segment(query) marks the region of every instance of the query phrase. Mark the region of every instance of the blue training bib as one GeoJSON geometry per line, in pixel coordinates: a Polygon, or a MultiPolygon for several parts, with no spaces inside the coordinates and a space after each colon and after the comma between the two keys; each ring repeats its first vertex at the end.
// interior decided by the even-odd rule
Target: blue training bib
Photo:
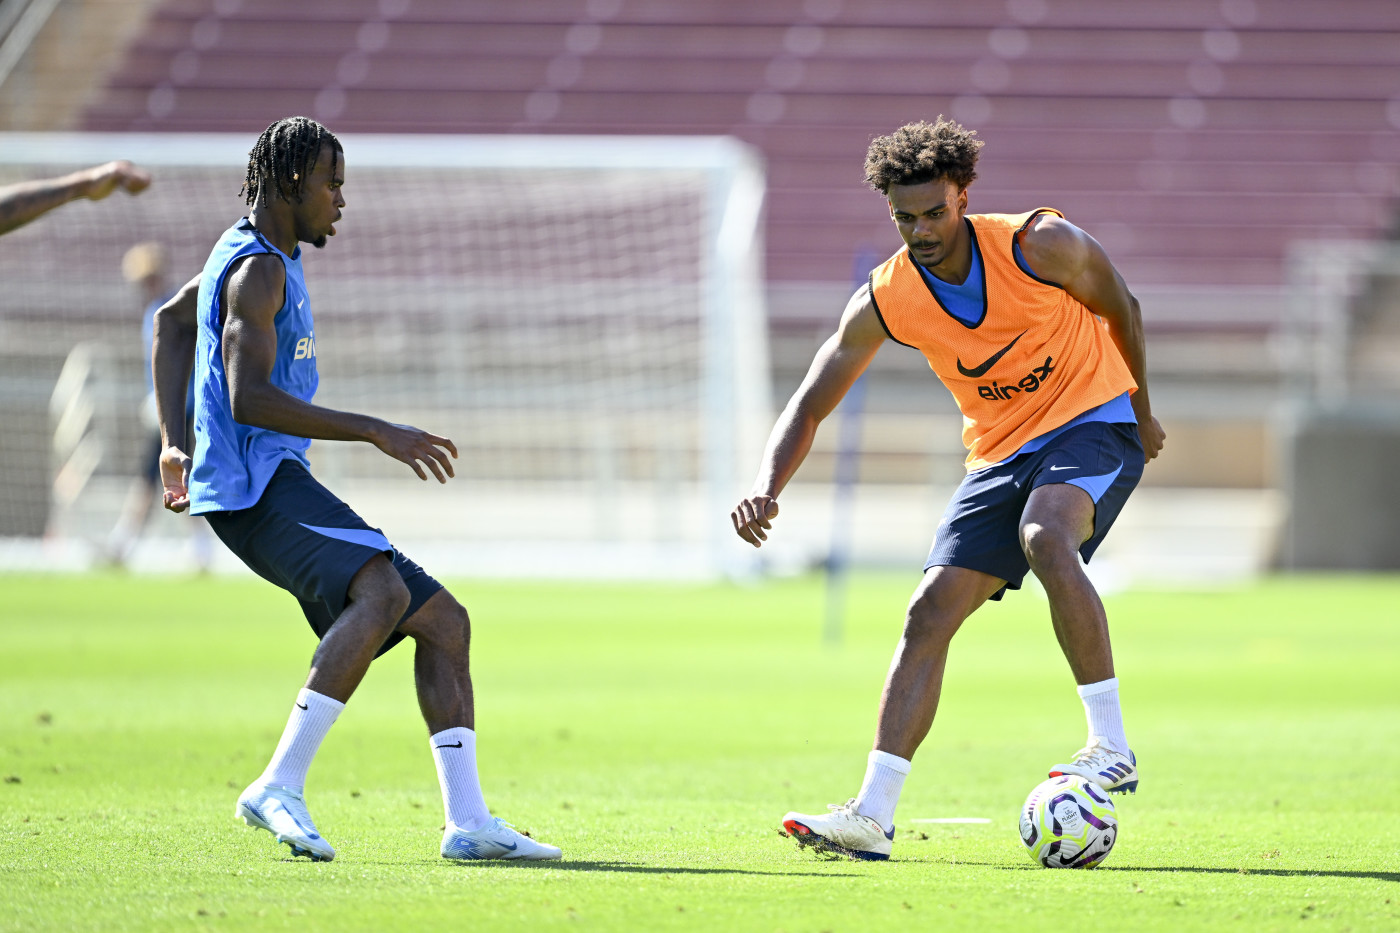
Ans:
{"type": "Polygon", "coordinates": [[[261,236],[246,217],[222,234],[204,268],[198,294],[198,330],[195,369],[195,446],[189,488],[192,514],[243,509],[256,504],[281,460],[294,459],[305,465],[310,440],[238,423],[232,417],[228,383],[224,367],[220,300],[228,270],[238,259],[265,252],[283,260],[286,280],[284,302],[274,319],[278,347],[271,375],[271,385],[310,403],[318,386],[313,320],[300,259],[300,246],[288,257],[261,236]]]}

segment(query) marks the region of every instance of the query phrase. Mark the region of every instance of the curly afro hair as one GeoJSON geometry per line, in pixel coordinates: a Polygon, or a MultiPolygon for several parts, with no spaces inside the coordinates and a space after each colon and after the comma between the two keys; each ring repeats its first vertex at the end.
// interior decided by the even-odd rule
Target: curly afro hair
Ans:
{"type": "Polygon", "coordinates": [[[887,196],[891,186],[917,184],[945,178],[964,190],[977,176],[975,166],[983,141],[976,138],[976,132],[940,115],[934,124],[923,121],[904,125],[890,135],[877,137],[870,143],[865,164],[865,180],[878,192],[887,196]]]}

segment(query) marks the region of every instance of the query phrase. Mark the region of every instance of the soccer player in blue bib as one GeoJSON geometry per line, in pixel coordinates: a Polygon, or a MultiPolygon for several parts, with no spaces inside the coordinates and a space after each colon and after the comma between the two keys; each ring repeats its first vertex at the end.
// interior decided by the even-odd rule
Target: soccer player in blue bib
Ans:
{"type": "Polygon", "coordinates": [[[406,637],[414,639],[417,693],[438,771],[447,818],[440,854],[449,859],[557,859],[561,851],[519,833],[488,812],[478,783],[467,613],[451,594],[312,477],[305,457],[311,438],[368,442],[411,467],[420,478],[447,482],[457,452],[451,440],[408,426],[312,404],[318,381],[314,324],[302,270],[300,242],[322,248],[342,217],[345,158],[339,141],[319,123],[296,116],[270,125],[250,153],[243,193],[254,210],[223,234],[199,275],[157,313],[152,367],[164,448],[161,463],[165,507],[204,516],[219,538],[255,572],[294,595],[320,642],[279,744],[264,772],[239,796],[235,815],[289,845],[293,854],[329,862],[335,854],[308,814],[303,794],[307,771],[318,747],[375,658],[406,637]],[[185,433],[184,400],[192,364],[196,388],[193,457],[185,433]]]}

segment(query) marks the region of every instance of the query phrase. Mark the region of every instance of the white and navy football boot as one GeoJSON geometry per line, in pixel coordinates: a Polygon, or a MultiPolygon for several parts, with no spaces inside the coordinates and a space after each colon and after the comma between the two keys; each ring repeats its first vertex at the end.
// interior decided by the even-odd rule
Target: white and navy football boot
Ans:
{"type": "Polygon", "coordinates": [[[1088,745],[1077,752],[1071,763],[1054,765],[1047,776],[1078,775],[1094,783],[1109,793],[1136,793],[1139,782],[1135,756],[1130,750],[1125,754],[1105,745],[1098,739],[1092,739],[1088,745]]]}
{"type": "Polygon", "coordinates": [[[551,860],[560,859],[562,854],[558,847],[538,842],[528,836],[520,833],[502,819],[494,817],[490,823],[478,829],[469,831],[461,829],[450,823],[446,826],[441,847],[442,858],[458,860],[551,860]]]}
{"type": "Polygon", "coordinates": [[[856,813],[854,797],[842,805],[828,805],[829,813],[824,815],[808,815],[791,812],[784,817],[782,824],[785,832],[803,848],[810,847],[821,854],[831,853],[861,860],[889,860],[895,829],[885,832],[876,819],[856,813]]]}
{"type": "Polygon", "coordinates": [[[235,816],[242,819],[248,826],[265,830],[273,834],[277,842],[288,844],[294,856],[304,856],[316,861],[332,861],[335,853],[330,844],[320,836],[310,816],[301,793],[287,788],[259,783],[252,785],[244,791],[237,802],[235,816]]]}

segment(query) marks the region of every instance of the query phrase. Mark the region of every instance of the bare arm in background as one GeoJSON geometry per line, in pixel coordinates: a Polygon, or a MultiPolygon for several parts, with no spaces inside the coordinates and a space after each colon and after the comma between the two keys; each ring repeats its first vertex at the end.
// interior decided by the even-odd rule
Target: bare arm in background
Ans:
{"type": "Polygon", "coordinates": [[[777,498],[809,452],[819,423],[832,412],[872,360],[888,336],[878,317],[867,284],[860,287],[848,302],[837,331],[819,349],[804,380],[780,416],[770,435],[752,492],[730,513],[737,535],[759,548],[778,513],[777,498]]]}
{"type": "Polygon", "coordinates": [[[1138,387],[1131,398],[1146,459],[1151,462],[1164,446],[1165,433],[1152,413],[1146,375],[1146,353],[1140,306],[1099,243],[1085,232],[1055,215],[1041,214],[1019,239],[1025,259],[1038,276],[1061,285],[1069,294],[1107,322],[1110,334],[1123,357],[1138,387]]]}
{"type": "Polygon", "coordinates": [[[66,203],[81,198],[100,200],[119,187],[131,194],[136,194],[145,189],[151,182],[150,174],[126,161],[114,161],[57,178],[25,182],[0,188],[0,235],[7,233],[66,203]]]}
{"type": "Polygon", "coordinates": [[[197,335],[197,301],[200,276],[195,276],[155,313],[152,354],[152,374],[161,439],[160,473],[164,490],[163,501],[166,508],[179,513],[188,507],[188,478],[191,462],[192,439],[186,437],[186,400],[195,354],[197,335]]]}

